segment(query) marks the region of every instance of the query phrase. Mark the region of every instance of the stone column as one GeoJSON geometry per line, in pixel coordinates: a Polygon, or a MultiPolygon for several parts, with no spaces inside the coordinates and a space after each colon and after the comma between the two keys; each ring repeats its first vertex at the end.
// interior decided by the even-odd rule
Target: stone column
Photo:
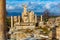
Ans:
{"type": "Polygon", "coordinates": [[[14,16],[14,25],[17,21],[18,23],[18,17],[16,16],[14,16]]]}
{"type": "Polygon", "coordinates": [[[13,16],[11,16],[11,28],[12,28],[14,24],[13,23],[13,16]]]}
{"type": "Polygon", "coordinates": [[[42,15],[41,14],[39,26],[43,26],[44,23],[42,19],[42,15]]]}
{"type": "Polygon", "coordinates": [[[42,21],[42,14],[41,16],[41,23],[42,21]]]}
{"type": "Polygon", "coordinates": [[[37,15],[35,13],[35,23],[37,23],[37,15]]]}
{"type": "Polygon", "coordinates": [[[13,33],[15,25],[14,27],[14,18],[15,17],[11,16],[11,29],[10,27],[11,31],[10,40],[14,40],[15,38],[15,34],[13,33]]]}
{"type": "Polygon", "coordinates": [[[20,16],[18,16],[18,21],[20,25],[20,16]]]}
{"type": "Polygon", "coordinates": [[[0,40],[6,40],[6,34],[5,27],[6,29],[5,23],[5,19],[6,7],[6,2],[5,4],[6,0],[0,0],[0,40]]]}

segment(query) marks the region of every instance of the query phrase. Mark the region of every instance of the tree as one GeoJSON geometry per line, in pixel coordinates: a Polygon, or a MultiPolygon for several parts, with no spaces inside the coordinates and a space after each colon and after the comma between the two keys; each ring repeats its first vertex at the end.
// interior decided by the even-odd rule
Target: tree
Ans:
{"type": "Polygon", "coordinates": [[[7,17],[9,18],[6,18],[6,25],[10,27],[11,27],[11,18],[7,17]]]}
{"type": "Polygon", "coordinates": [[[43,16],[45,21],[47,21],[49,17],[50,12],[47,10],[46,11],[45,9],[44,14],[43,16]]]}
{"type": "Polygon", "coordinates": [[[6,0],[0,0],[0,40],[6,40],[6,34],[5,27],[6,29],[5,24],[5,19],[6,7],[6,2],[5,4],[6,0]]]}

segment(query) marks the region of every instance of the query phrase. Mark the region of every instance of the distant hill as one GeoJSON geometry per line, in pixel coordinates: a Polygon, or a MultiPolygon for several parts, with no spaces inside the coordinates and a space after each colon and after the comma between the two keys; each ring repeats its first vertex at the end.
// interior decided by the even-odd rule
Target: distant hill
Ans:
{"type": "MultiPolygon", "coordinates": [[[[7,12],[7,16],[16,16],[20,15],[21,17],[22,13],[23,12],[7,12]]],[[[38,16],[43,15],[45,13],[41,12],[33,12],[38,16]]],[[[53,16],[60,16],[60,14],[56,13],[51,13],[48,15],[53,16]]]]}

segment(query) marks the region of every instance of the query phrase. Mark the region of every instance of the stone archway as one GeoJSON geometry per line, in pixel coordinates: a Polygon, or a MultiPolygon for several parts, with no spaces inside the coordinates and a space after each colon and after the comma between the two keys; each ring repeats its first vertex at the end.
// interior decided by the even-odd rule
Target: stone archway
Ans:
{"type": "Polygon", "coordinates": [[[0,0],[0,40],[6,40],[6,36],[5,32],[6,34],[5,28],[6,28],[5,24],[5,20],[6,8],[6,0],[0,0]]]}

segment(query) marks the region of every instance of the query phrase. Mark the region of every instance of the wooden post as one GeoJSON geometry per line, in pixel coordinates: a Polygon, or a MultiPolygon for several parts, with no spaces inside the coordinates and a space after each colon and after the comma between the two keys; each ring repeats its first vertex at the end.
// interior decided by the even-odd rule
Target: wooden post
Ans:
{"type": "Polygon", "coordinates": [[[5,19],[6,7],[6,2],[5,4],[6,0],[0,0],[0,40],[6,40],[6,34],[5,27],[6,29],[5,23],[5,19]]]}

